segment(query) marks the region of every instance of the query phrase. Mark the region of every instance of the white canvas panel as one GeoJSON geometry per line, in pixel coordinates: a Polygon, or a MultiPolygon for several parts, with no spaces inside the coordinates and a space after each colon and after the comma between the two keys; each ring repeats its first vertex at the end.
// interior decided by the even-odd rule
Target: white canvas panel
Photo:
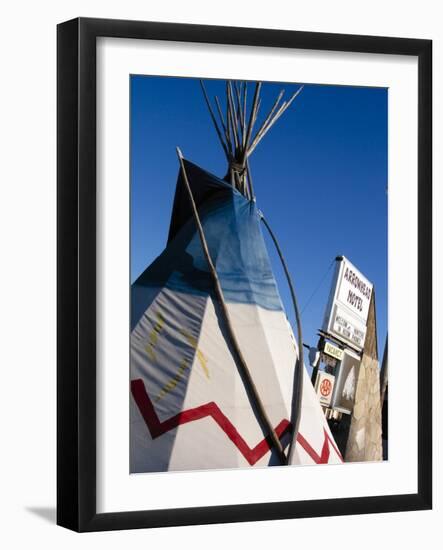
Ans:
{"type": "MultiPolygon", "coordinates": [[[[133,395],[131,406],[131,472],[178,470],[213,469],[270,465],[278,463],[267,442],[231,351],[224,321],[212,299],[163,289],[157,295],[131,334],[131,379],[133,384],[142,382],[147,399],[151,402],[150,420],[143,417],[133,395]],[[152,416],[163,423],[159,433],[152,433],[152,416]]],[[[286,446],[289,442],[292,388],[297,352],[292,331],[283,311],[273,311],[249,304],[228,304],[232,324],[261,399],[272,424],[286,446]]],[[[341,460],[306,371],[304,378],[300,431],[292,464],[313,464],[321,461],[337,463],[341,460]]]]}

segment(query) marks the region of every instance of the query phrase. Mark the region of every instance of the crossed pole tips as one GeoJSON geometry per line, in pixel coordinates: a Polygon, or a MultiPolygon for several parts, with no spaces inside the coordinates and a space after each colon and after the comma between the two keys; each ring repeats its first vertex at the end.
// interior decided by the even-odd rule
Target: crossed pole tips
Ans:
{"type": "Polygon", "coordinates": [[[200,84],[207,107],[216,133],[228,162],[231,184],[251,200],[255,198],[248,160],[264,137],[278,120],[293,103],[304,87],[302,84],[288,100],[283,100],[286,90],[281,90],[259,127],[255,130],[262,102],[261,95],[262,83],[256,81],[251,105],[248,111],[248,82],[227,81],[225,88],[225,110],[218,96],[214,96],[214,107],[209,97],[204,83],[200,79],[200,84]]]}

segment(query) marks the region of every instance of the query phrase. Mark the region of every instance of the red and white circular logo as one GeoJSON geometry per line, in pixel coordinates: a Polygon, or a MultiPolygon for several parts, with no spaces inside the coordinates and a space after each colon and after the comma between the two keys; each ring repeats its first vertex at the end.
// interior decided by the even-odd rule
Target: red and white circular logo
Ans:
{"type": "Polygon", "coordinates": [[[320,392],[323,397],[327,397],[330,394],[332,387],[331,381],[329,379],[325,379],[321,382],[320,387],[320,392]]]}

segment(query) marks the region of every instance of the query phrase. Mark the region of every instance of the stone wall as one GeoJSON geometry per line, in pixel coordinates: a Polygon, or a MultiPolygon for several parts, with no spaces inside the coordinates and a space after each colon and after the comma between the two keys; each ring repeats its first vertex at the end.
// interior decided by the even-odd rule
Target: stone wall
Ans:
{"type": "Polygon", "coordinates": [[[382,461],[382,437],[380,387],[380,374],[378,356],[376,332],[375,301],[375,295],[373,291],[368,315],[367,332],[362,358],[358,372],[355,399],[345,457],[345,462],[382,461]]]}

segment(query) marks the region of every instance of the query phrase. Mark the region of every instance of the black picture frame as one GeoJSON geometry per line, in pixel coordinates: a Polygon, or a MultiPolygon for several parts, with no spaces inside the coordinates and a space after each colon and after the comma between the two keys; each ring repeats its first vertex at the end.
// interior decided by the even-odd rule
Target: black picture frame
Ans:
{"type": "Polygon", "coordinates": [[[57,218],[58,241],[57,339],[57,524],[78,531],[91,531],[327,516],[431,509],[432,504],[432,200],[432,44],[430,40],[333,34],[134,21],[80,18],[58,24],[57,97],[57,179],[58,183],[57,218]],[[96,208],[96,41],[97,37],[109,37],[287,48],[416,56],[418,60],[418,355],[418,489],[416,494],[235,505],[109,513],[96,513],[96,208]]]}

